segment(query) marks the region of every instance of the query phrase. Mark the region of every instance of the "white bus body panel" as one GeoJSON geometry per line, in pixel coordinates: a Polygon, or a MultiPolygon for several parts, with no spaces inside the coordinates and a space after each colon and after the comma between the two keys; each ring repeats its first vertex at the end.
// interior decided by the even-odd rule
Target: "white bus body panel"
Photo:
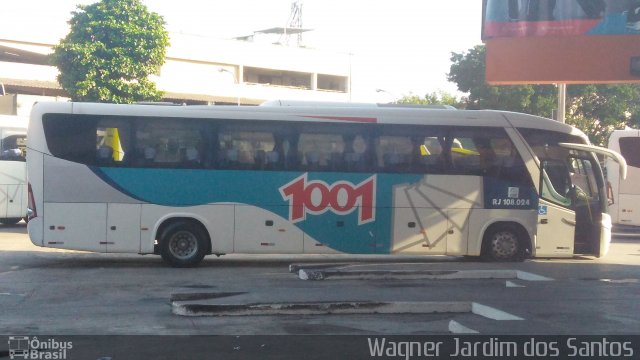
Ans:
{"type": "Polygon", "coordinates": [[[18,161],[0,161],[0,218],[21,218],[25,216],[27,204],[26,173],[26,163],[18,161]]]}
{"type": "MultiPolygon", "coordinates": [[[[607,177],[611,187],[613,198],[613,202],[609,207],[609,212],[613,224],[640,226],[640,168],[632,166],[628,166],[627,175],[627,179],[623,179],[618,175],[620,165],[608,158],[606,162],[607,177]]],[[[615,130],[611,135],[608,142],[608,148],[621,153],[620,142],[621,138],[627,137],[640,138],[640,130],[615,130]]]]}
{"type": "Polygon", "coordinates": [[[339,252],[319,242],[309,235],[307,234],[303,234],[303,240],[304,244],[303,245],[305,254],[339,254],[339,252]]]}
{"type": "Polygon", "coordinates": [[[433,175],[424,177],[420,183],[396,186],[393,191],[393,240],[391,252],[394,253],[463,255],[467,250],[468,228],[468,220],[471,209],[480,209],[483,203],[482,194],[482,178],[477,176],[450,176],[433,175]],[[446,189],[457,189],[455,194],[446,189]]]}
{"type": "MultiPolygon", "coordinates": [[[[22,218],[26,216],[27,206],[27,196],[26,179],[27,173],[26,162],[20,161],[0,160],[0,218],[22,218]]],[[[28,119],[13,115],[0,115],[0,131],[3,138],[10,135],[27,135],[28,119]]]]}
{"type": "MultiPolygon", "coordinates": [[[[623,225],[629,225],[640,226],[640,195],[623,193],[624,192],[620,192],[616,199],[616,203],[611,206],[611,213],[614,214],[614,209],[617,216],[617,223],[623,225]]],[[[640,187],[640,184],[636,185],[640,187]]]]}
{"type": "Polygon", "coordinates": [[[303,243],[303,232],[290,222],[272,213],[254,206],[242,205],[235,205],[235,229],[234,252],[239,253],[291,253],[296,254],[303,253],[304,248],[303,243]]]}
{"type": "Polygon", "coordinates": [[[611,216],[608,214],[602,214],[601,232],[600,239],[601,239],[600,246],[600,252],[599,257],[605,256],[609,251],[611,242],[612,234],[612,225],[611,216]]]}
{"type": "Polygon", "coordinates": [[[106,235],[107,205],[96,203],[44,203],[44,212],[46,216],[44,224],[45,228],[44,233],[44,245],[57,248],[98,252],[106,252],[106,235]]]}
{"type": "Polygon", "coordinates": [[[39,216],[30,220],[27,225],[27,229],[32,243],[37,246],[44,246],[44,235],[43,230],[44,224],[44,220],[41,216],[43,215],[44,199],[43,193],[44,189],[43,182],[43,154],[35,151],[28,150],[27,155],[27,163],[29,174],[29,180],[33,186],[32,185],[33,198],[35,209],[34,209],[39,216]]]}
{"type": "Polygon", "coordinates": [[[140,253],[140,228],[141,208],[141,204],[122,204],[114,203],[108,205],[107,212],[107,227],[106,232],[107,236],[106,251],[110,253],[140,253]]]}
{"type": "Polygon", "coordinates": [[[534,254],[537,257],[569,257],[573,255],[574,250],[576,219],[575,211],[561,207],[543,199],[540,199],[538,217],[538,226],[534,254]]]}

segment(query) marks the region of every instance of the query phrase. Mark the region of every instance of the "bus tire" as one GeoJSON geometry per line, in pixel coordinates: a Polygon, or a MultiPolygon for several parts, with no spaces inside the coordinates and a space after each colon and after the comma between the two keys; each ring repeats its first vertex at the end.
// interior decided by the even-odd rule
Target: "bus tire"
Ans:
{"type": "Polygon", "coordinates": [[[178,222],[168,227],[163,233],[160,240],[160,253],[163,260],[174,267],[192,267],[198,265],[207,253],[207,245],[208,237],[201,227],[189,222],[178,222]]]}
{"type": "Polygon", "coordinates": [[[482,257],[487,260],[492,261],[500,261],[504,262],[513,261],[523,261],[526,253],[525,238],[517,227],[511,224],[499,224],[490,228],[485,234],[483,242],[483,246],[482,257]]]}
{"type": "Polygon", "coordinates": [[[22,218],[0,218],[0,223],[4,224],[5,225],[14,225],[18,223],[21,219],[22,218]]]}

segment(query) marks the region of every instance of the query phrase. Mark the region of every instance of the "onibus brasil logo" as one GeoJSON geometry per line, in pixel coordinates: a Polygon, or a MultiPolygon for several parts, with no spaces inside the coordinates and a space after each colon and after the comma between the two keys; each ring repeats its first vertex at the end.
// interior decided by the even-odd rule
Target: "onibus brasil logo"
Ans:
{"type": "Polygon", "coordinates": [[[323,181],[319,180],[308,181],[308,174],[306,173],[281,187],[279,190],[284,200],[289,202],[290,206],[289,213],[289,220],[295,223],[306,219],[307,214],[319,215],[329,211],[339,215],[347,215],[358,210],[358,226],[375,220],[375,202],[376,176],[372,176],[356,185],[347,181],[339,181],[330,185],[323,181]]]}
{"type": "Polygon", "coordinates": [[[72,349],[73,345],[71,341],[58,341],[52,338],[42,339],[38,339],[38,337],[18,336],[10,336],[8,342],[10,359],[67,359],[68,351],[72,349]]]}

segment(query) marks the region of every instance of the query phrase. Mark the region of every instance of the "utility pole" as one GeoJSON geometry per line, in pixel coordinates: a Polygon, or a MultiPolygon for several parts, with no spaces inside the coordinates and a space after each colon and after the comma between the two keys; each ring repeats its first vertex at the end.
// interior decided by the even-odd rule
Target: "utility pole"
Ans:
{"type": "Polygon", "coordinates": [[[557,115],[557,119],[556,120],[560,122],[565,123],[566,100],[566,88],[567,84],[566,83],[562,83],[557,85],[558,89],[558,107],[556,115],[557,115]]]}

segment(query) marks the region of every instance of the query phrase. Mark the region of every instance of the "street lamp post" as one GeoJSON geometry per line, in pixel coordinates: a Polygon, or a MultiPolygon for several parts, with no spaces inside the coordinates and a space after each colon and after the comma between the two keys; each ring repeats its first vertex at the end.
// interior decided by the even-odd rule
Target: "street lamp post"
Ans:
{"type": "Polygon", "coordinates": [[[236,74],[229,70],[225,68],[220,68],[219,71],[221,73],[227,73],[231,75],[236,85],[236,87],[237,106],[241,106],[240,99],[240,84],[239,79],[236,75],[236,74]]]}

